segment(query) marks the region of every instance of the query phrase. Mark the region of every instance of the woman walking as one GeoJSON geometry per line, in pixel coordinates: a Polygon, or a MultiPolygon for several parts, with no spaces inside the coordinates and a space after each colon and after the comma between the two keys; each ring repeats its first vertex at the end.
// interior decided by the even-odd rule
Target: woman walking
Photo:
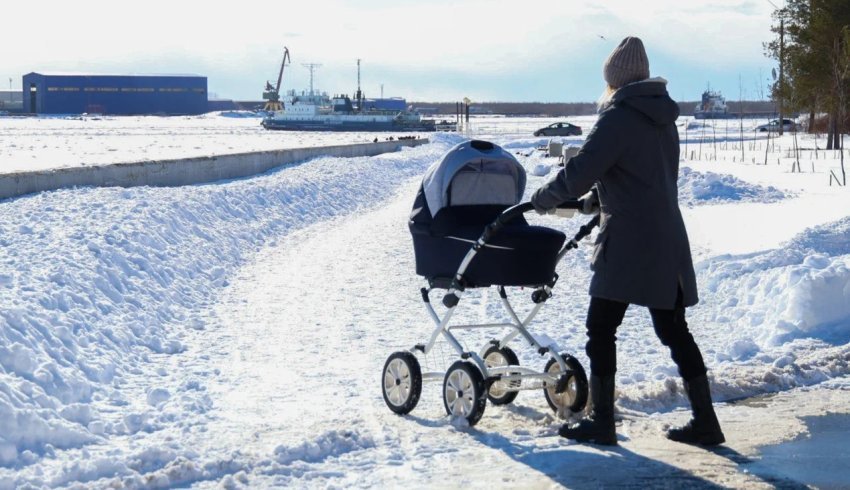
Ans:
{"type": "Polygon", "coordinates": [[[591,364],[591,408],[580,422],[572,426],[564,425],[559,432],[562,436],[579,441],[616,445],[614,417],[614,378],[616,370],[616,332],[630,303],[650,308],[655,334],[668,347],[683,379],[694,416],[685,426],[669,430],[666,437],[681,442],[714,445],[726,442],[713,408],[704,361],[685,320],[685,308],[698,303],[696,283],[687,234],[677,201],[677,184],[679,157],[679,139],[675,122],[679,114],[678,106],[668,95],[664,78],[649,78],[649,64],[642,40],[627,36],[605,61],[603,72],[608,86],[600,102],[599,118],[578,154],[532,196],[532,202],[538,211],[546,212],[567,199],[583,196],[586,212],[601,212],[600,228],[591,264],[590,304],[586,322],[588,340],[585,348],[591,364]]]}

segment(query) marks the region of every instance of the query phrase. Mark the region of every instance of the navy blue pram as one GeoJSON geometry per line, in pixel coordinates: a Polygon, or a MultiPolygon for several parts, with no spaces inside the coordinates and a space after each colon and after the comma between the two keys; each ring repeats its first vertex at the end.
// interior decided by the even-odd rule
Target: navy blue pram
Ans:
{"type": "MultiPolygon", "coordinates": [[[[496,145],[485,141],[466,141],[456,146],[428,169],[416,196],[409,223],[415,253],[416,273],[427,280],[429,286],[421,289],[422,300],[436,326],[428,342],[388,356],[382,374],[382,393],[387,406],[397,414],[407,414],[418,404],[423,381],[443,381],[443,403],[449,416],[464,418],[471,426],[479,421],[488,400],[495,405],[510,404],[521,390],[542,390],[549,406],[561,416],[582,410],[587,400],[588,390],[585,372],[578,360],[561,350],[553,340],[544,335],[532,335],[526,328],[549,297],[558,277],[554,270],[560,258],[590,232],[598,219],[585,226],[568,243],[564,233],[550,228],[530,225],[522,215],[534,209],[530,203],[520,203],[525,190],[526,176],[524,168],[512,155],[496,145]],[[449,324],[465,290],[496,285],[502,303],[510,319],[496,323],[465,325],[449,324]],[[461,358],[442,371],[423,372],[418,359],[431,353],[439,336],[444,339],[461,358]],[[477,352],[467,351],[454,335],[455,331],[472,329],[510,329],[507,334],[490,340],[477,352]],[[542,372],[520,365],[518,357],[508,344],[518,339],[524,340],[540,355],[549,358],[542,372]],[[510,304],[505,287],[531,287],[534,306],[522,320],[510,304]],[[446,289],[442,302],[445,309],[441,316],[432,304],[430,294],[435,289],[446,289]]],[[[577,200],[558,207],[575,210],[581,206],[577,200]]]]}
{"type": "MultiPolygon", "coordinates": [[[[461,262],[487,225],[491,224],[503,211],[519,202],[525,190],[526,179],[525,170],[514,157],[500,147],[484,141],[468,141],[453,148],[444,158],[429,169],[416,196],[409,225],[412,234],[416,261],[416,273],[427,278],[434,287],[446,287],[455,275],[461,262]]],[[[477,255],[464,275],[465,287],[483,287],[493,285],[516,286],[538,286],[552,283],[558,253],[567,238],[562,232],[548,228],[529,225],[522,216],[518,216],[504,227],[477,255]]]]}

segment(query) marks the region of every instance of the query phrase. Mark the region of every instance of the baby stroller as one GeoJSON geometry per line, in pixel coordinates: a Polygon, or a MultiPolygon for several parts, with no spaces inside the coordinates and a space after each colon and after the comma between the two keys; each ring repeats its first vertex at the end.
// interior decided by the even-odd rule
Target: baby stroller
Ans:
{"type": "MultiPolygon", "coordinates": [[[[456,146],[428,169],[415,200],[409,224],[413,239],[417,274],[427,279],[428,287],[421,289],[422,300],[436,326],[427,343],[389,355],[382,372],[382,393],[387,406],[397,414],[408,414],[419,402],[423,381],[443,381],[442,393],[445,408],[450,417],[464,417],[471,427],[481,419],[488,399],[497,406],[512,403],[520,390],[542,390],[550,407],[561,416],[584,409],[588,394],[587,378],[579,361],[559,349],[555,342],[544,335],[532,335],[526,328],[549,297],[558,277],[554,270],[563,255],[587,235],[598,222],[598,217],[582,228],[569,243],[563,233],[549,228],[529,225],[522,215],[534,209],[530,203],[518,204],[523,195],[526,182],[525,170],[513,156],[498,146],[485,141],[467,141],[456,146]],[[511,322],[468,325],[450,325],[450,321],[465,290],[495,286],[511,322]],[[459,358],[444,372],[422,372],[418,356],[427,356],[441,335],[459,358]],[[508,331],[506,335],[490,340],[477,352],[465,351],[453,332],[481,328],[508,331]],[[507,345],[519,336],[540,355],[549,357],[542,372],[519,365],[518,355],[507,345]],[[522,320],[509,303],[505,287],[531,287],[533,307],[522,320]],[[442,302],[446,309],[441,318],[431,303],[430,293],[435,289],[446,289],[442,302]]],[[[571,216],[582,205],[578,200],[559,205],[571,216]]]]}

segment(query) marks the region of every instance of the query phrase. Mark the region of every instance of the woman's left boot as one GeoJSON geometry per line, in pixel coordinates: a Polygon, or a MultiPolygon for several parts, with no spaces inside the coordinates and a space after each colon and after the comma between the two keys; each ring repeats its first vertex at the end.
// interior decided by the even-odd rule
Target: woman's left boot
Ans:
{"type": "Polygon", "coordinates": [[[698,444],[706,446],[715,446],[725,442],[725,438],[713,408],[709,384],[706,376],[702,375],[689,381],[684,382],[687,394],[691,404],[693,417],[686,425],[668,430],[666,434],[667,438],[674,441],[691,444],[698,444]]]}

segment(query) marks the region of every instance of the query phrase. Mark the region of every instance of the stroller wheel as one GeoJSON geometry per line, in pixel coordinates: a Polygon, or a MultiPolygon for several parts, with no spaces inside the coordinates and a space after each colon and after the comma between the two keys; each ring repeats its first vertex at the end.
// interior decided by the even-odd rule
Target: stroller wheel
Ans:
{"type": "MultiPolygon", "coordinates": [[[[508,391],[518,389],[520,385],[520,381],[496,381],[491,384],[488,393],[488,399],[495,405],[504,405],[509,404],[514,401],[518,394],[518,391],[508,391]]],[[[512,349],[505,347],[499,348],[494,345],[485,350],[484,361],[488,369],[495,367],[502,367],[512,365],[519,365],[518,358],[512,349]]]]}
{"type": "Polygon", "coordinates": [[[419,363],[415,355],[406,351],[399,351],[390,355],[384,366],[382,374],[382,392],[385,403],[394,412],[398,414],[407,414],[415,408],[420,398],[422,386],[422,377],[419,363]]]}
{"type": "MultiPolygon", "coordinates": [[[[550,407],[557,413],[562,413],[566,408],[572,412],[579,412],[584,408],[588,398],[588,381],[584,370],[580,362],[569,354],[561,353],[562,356],[571,374],[569,374],[567,379],[566,388],[563,392],[557,393],[557,386],[550,386],[544,389],[544,395],[550,407]]],[[[550,358],[546,365],[545,370],[546,373],[557,375],[562,372],[558,363],[554,358],[550,358]]]]}
{"type": "Polygon", "coordinates": [[[481,419],[486,406],[487,394],[483,377],[478,368],[469,361],[457,361],[450,366],[446,373],[443,386],[443,400],[448,415],[455,417],[465,417],[471,427],[481,419]]]}

